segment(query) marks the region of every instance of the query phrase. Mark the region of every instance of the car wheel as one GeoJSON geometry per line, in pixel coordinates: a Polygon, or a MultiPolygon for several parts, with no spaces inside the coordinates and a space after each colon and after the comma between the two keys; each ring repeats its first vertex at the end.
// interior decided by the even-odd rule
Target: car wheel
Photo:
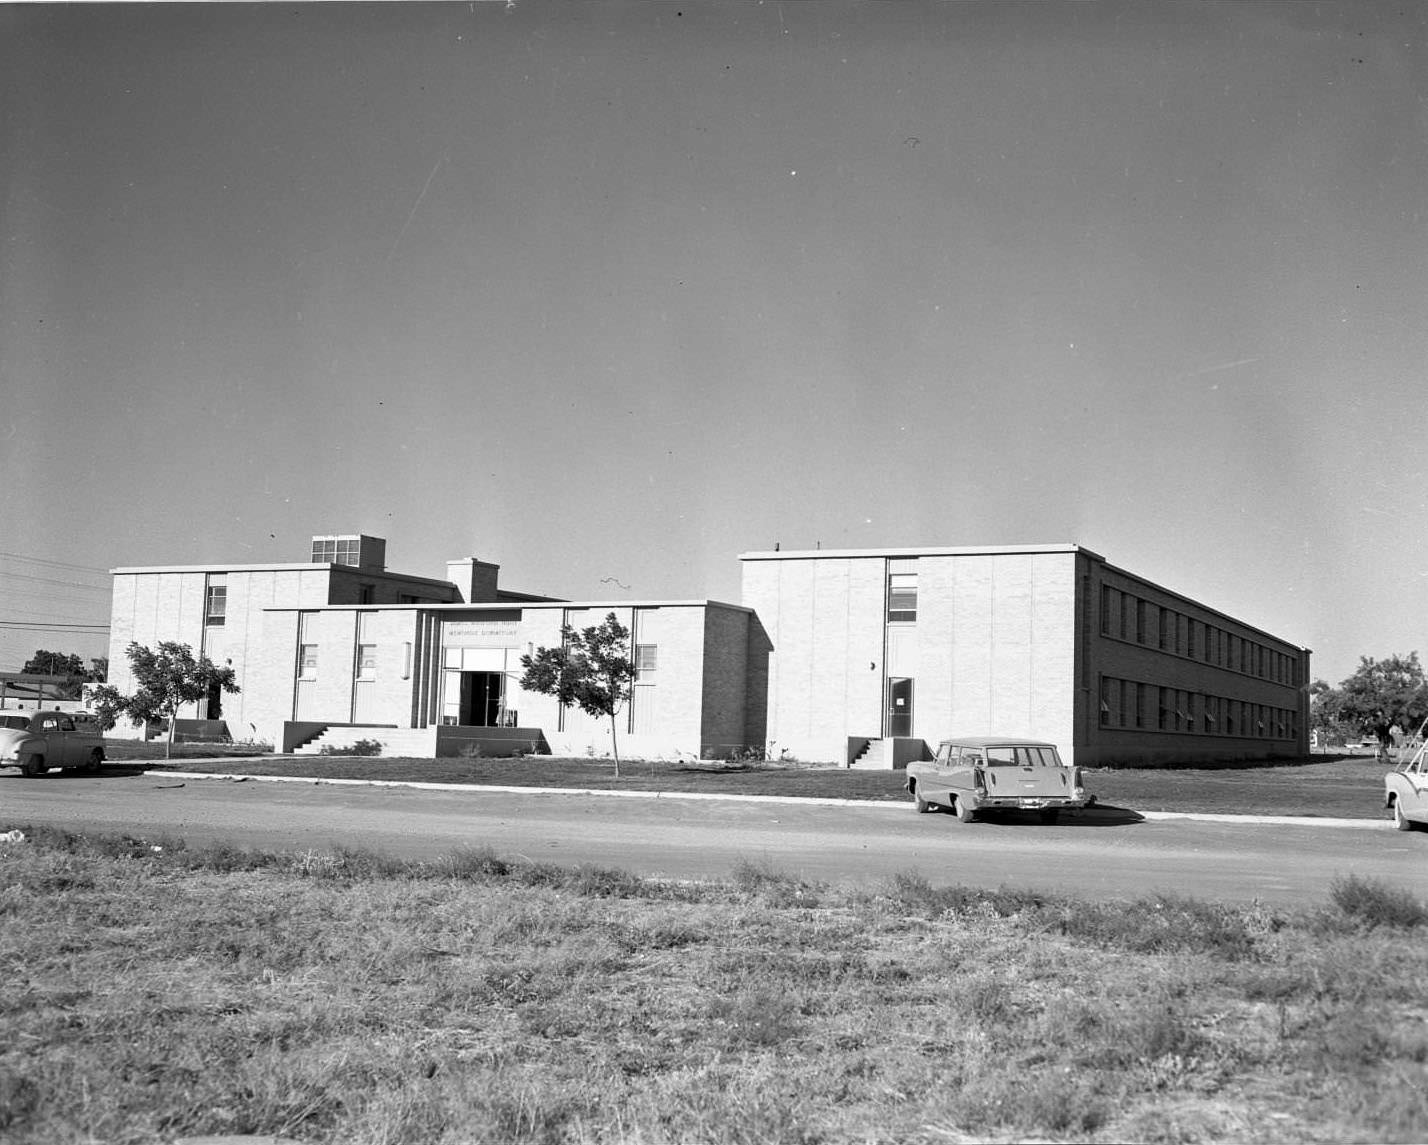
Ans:
{"type": "Polygon", "coordinates": [[[955,805],[955,812],[957,819],[961,823],[968,823],[972,822],[975,816],[975,811],[967,804],[958,798],[955,805]]]}
{"type": "Polygon", "coordinates": [[[1060,810],[1055,808],[1044,809],[1039,811],[1039,818],[1042,823],[1047,824],[1053,824],[1057,823],[1060,817],[1060,810]]]}
{"type": "Polygon", "coordinates": [[[37,755],[30,755],[24,761],[21,769],[24,776],[33,778],[45,775],[48,769],[45,765],[43,756],[37,755]]]}
{"type": "Polygon", "coordinates": [[[104,757],[102,749],[95,748],[91,751],[88,757],[86,765],[84,770],[90,773],[98,773],[102,768],[104,757]]]}
{"type": "Polygon", "coordinates": [[[1400,800],[1395,800],[1393,806],[1393,818],[1396,829],[1400,831],[1411,831],[1414,826],[1413,822],[1406,817],[1402,811],[1400,800]]]}

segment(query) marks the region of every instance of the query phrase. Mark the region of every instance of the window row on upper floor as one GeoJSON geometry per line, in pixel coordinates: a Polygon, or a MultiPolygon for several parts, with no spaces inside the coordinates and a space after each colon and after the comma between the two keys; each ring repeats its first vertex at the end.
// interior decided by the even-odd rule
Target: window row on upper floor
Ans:
{"type": "Polygon", "coordinates": [[[1225,669],[1281,684],[1298,687],[1303,685],[1299,658],[1269,647],[1261,643],[1109,585],[1102,585],[1100,635],[1142,645],[1225,669]]]}
{"type": "Polygon", "coordinates": [[[1299,714],[1296,710],[1139,681],[1101,676],[1100,727],[1107,729],[1120,729],[1245,738],[1296,740],[1299,734],[1299,714]]]}

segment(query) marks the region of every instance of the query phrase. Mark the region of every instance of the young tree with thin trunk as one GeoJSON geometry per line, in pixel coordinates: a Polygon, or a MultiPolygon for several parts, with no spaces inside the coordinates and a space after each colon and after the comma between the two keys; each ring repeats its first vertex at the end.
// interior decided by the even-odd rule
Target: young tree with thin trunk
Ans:
{"type": "Polygon", "coordinates": [[[577,706],[588,715],[609,718],[616,779],[620,776],[616,716],[629,700],[636,673],[635,666],[629,655],[630,632],[619,623],[615,613],[611,611],[602,624],[577,631],[567,625],[562,627],[563,644],[558,647],[537,649],[534,654],[520,657],[524,673],[519,684],[526,691],[553,696],[562,708],[577,706]]]}
{"type": "Polygon", "coordinates": [[[177,713],[182,706],[207,699],[216,689],[230,693],[239,692],[233,668],[216,666],[205,654],[195,657],[189,645],[173,642],[161,642],[156,651],[131,641],[127,650],[137,690],[127,697],[107,683],[93,690],[91,702],[103,731],[112,728],[121,714],[142,725],[165,718],[168,725],[164,758],[171,756],[177,713]]]}

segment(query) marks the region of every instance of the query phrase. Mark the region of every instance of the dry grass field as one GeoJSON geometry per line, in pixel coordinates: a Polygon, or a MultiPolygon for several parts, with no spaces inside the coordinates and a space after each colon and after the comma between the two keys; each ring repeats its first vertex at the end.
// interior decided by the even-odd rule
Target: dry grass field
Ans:
{"type": "Polygon", "coordinates": [[[1418,899],[1369,881],[1337,882],[1315,910],[1289,912],[1172,898],[1094,903],[1023,892],[935,889],[913,874],[871,887],[827,887],[748,865],[707,886],[641,881],[619,871],[513,862],[475,851],[420,865],[357,852],[268,854],[119,838],[87,839],[43,829],[0,847],[0,1139],[15,1145],[91,1142],[136,1145],[202,1134],[272,1134],[347,1145],[478,1142],[938,1143],[971,1141],[1332,1142],[1428,1140],[1428,911],[1418,899]]]}

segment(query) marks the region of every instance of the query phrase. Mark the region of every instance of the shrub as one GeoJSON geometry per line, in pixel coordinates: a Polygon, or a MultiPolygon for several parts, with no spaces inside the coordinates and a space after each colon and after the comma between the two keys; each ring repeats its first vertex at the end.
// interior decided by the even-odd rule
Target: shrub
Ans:
{"type": "Polygon", "coordinates": [[[380,756],[382,752],[382,745],[379,741],[371,739],[361,739],[348,746],[326,744],[321,747],[319,754],[333,756],[380,756]]]}
{"type": "Polygon", "coordinates": [[[1371,928],[1381,926],[1402,929],[1408,929],[1428,923],[1428,910],[1421,901],[1405,890],[1390,886],[1378,880],[1360,878],[1351,875],[1334,880],[1330,888],[1331,901],[1346,918],[1371,928]]]}
{"type": "Polygon", "coordinates": [[[740,860],[733,869],[732,880],[737,891],[760,898],[766,905],[774,907],[798,906],[803,907],[817,907],[819,903],[819,887],[776,870],[766,861],[757,864],[747,860],[740,860]]]}

